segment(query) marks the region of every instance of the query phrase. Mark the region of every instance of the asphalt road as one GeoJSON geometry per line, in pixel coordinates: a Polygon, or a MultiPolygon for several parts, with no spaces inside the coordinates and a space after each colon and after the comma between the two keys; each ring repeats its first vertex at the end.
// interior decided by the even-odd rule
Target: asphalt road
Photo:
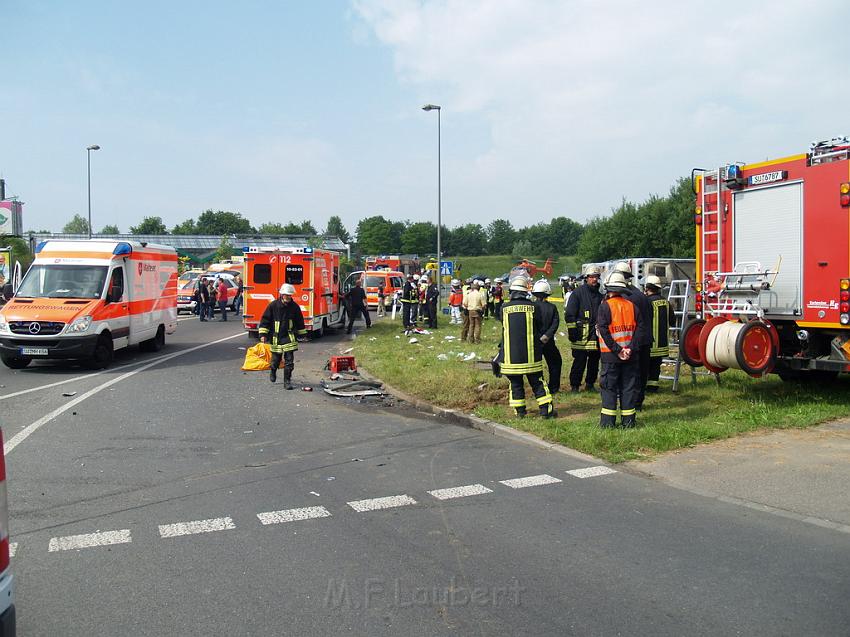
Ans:
{"type": "MultiPolygon", "coordinates": [[[[112,369],[97,375],[69,365],[37,364],[23,371],[0,370],[0,403],[7,446],[8,481],[20,635],[654,635],[844,635],[850,625],[850,542],[845,534],[698,496],[628,473],[591,469],[594,464],[460,427],[397,406],[361,405],[268,383],[267,374],[239,370],[248,341],[236,322],[200,324],[188,319],[159,354],[121,353],[112,369]]],[[[302,345],[297,357],[296,382],[314,384],[329,351],[340,347],[341,335],[302,345]]]]}

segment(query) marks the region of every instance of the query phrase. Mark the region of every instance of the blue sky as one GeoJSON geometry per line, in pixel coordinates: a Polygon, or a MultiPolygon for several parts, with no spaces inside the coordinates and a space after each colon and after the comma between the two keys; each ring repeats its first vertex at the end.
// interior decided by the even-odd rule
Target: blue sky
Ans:
{"type": "Polygon", "coordinates": [[[147,215],[161,216],[169,227],[208,208],[238,211],[255,223],[311,220],[321,230],[331,214],[339,214],[351,231],[361,217],[378,214],[397,219],[434,220],[436,208],[436,114],[419,110],[426,101],[443,105],[443,222],[449,226],[508,217],[518,227],[563,214],[581,221],[610,211],[624,196],[635,201],[663,191],[692,168],[804,152],[811,141],[848,133],[847,29],[850,5],[836,0],[741,3],[726,16],[680,2],[488,0],[472,1],[371,0],[306,2],[51,2],[0,0],[3,46],[0,109],[0,170],[9,191],[25,201],[25,228],[58,230],[74,213],[86,214],[86,145],[99,144],[103,149],[92,154],[93,228],[114,222],[124,232],[147,215]]]}

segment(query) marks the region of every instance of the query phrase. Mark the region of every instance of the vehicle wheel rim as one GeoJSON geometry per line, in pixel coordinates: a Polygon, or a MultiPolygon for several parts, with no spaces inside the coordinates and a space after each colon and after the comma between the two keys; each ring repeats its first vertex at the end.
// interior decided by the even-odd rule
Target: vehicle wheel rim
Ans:
{"type": "Polygon", "coordinates": [[[751,325],[741,339],[741,343],[739,354],[746,367],[753,373],[762,373],[768,368],[773,357],[773,343],[772,338],[768,330],[763,325],[751,325]]]}

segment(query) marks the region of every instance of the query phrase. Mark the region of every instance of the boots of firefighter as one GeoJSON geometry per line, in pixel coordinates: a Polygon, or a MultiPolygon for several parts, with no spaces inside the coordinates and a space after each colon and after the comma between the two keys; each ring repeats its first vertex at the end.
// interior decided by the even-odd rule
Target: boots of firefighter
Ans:
{"type": "Polygon", "coordinates": [[[271,366],[270,371],[270,381],[275,384],[277,377],[277,368],[273,366],[271,366]]]}
{"type": "Polygon", "coordinates": [[[287,390],[292,390],[293,386],[291,382],[291,376],[292,372],[286,368],[284,371],[284,388],[287,390]]]}
{"type": "Polygon", "coordinates": [[[527,415],[527,411],[525,407],[518,407],[514,409],[518,418],[523,418],[527,415]]]}
{"type": "Polygon", "coordinates": [[[621,411],[622,418],[621,425],[624,428],[632,428],[636,427],[636,409],[626,410],[625,409],[621,411]]]}
{"type": "Polygon", "coordinates": [[[545,419],[549,419],[554,418],[558,415],[552,403],[547,403],[549,404],[540,405],[539,410],[540,416],[545,419]]]}

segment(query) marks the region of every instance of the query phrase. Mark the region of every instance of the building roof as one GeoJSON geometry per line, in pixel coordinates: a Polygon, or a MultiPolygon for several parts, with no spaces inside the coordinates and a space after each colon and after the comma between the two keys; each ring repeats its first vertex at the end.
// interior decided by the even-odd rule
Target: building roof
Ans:
{"type": "MultiPolygon", "coordinates": [[[[260,247],[264,248],[275,247],[292,248],[307,247],[310,240],[321,239],[321,249],[346,252],[346,245],[337,236],[325,235],[317,237],[309,235],[227,235],[234,249],[238,251],[247,247],[260,247]]],[[[119,234],[93,234],[92,239],[147,242],[172,246],[179,251],[210,252],[217,250],[221,244],[222,236],[214,235],[137,235],[126,233],[119,234]]],[[[88,234],[42,233],[29,233],[25,236],[35,245],[47,239],[74,240],[88,239],[88,234]]]]}

